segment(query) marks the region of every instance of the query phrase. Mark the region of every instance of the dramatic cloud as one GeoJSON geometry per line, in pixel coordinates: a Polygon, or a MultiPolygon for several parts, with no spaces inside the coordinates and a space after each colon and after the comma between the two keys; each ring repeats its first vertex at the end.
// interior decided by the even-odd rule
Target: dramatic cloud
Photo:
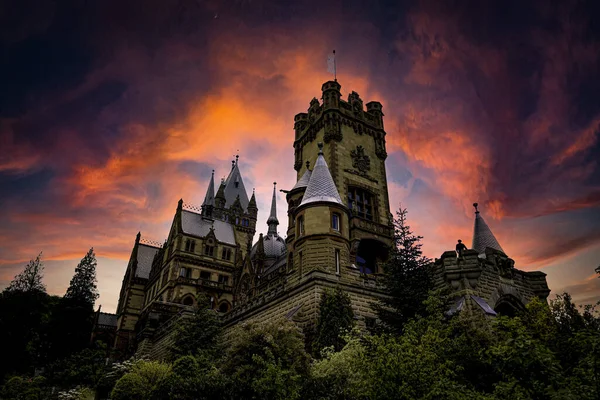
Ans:
{"type": "MultiPolygon", "coordinates": [[[[137,231],[159,242],[165,239],[179,197],[192,204],[200,204],[213,168],[217,179],[228,174],[231,159],[238,153],[247,189],[255,188],[259,204],[259,225],[264,231],[273,180],[283,189],[293,186],[293,115],[306,110],[311,97],[320,97],[321,84],[331,78],[326,71],[326,56],[335,47],[338,55],[338,77],[344,96],[354,89],[365,101],[378,100],[384,104],[392,212],[401,203],[408,208],[411,227],[424,237],[427,256],[437,257],[461,238],[469,244],[472,231],[472,203],[476,200],[503,247],[521,268],[548,271],[550,280],[562,278],[566,269],[576,281],[557,285],[585,291],[587,299],[600,295],[587,281],[596,265],[578,255],[591,253],[599,259],[600,176],[599,159],[600,105],[595,98],[600,90],[600,34],[592,22],[594,2],[563,2],[555,7],[544,2],[471,2],[463,7],[432,1],[360,6],[357,2],[257,1],[152,1],[86,3],[70,2],[11,5],[2,21],[0,83],[4,89],[0,105],[0,288],[6,285],[28,259],[44,250],[49,290],[62,293],[77,262],[92,245],[100,258],[99,271],[102,309],[114,308],[127,258],[137,231]],[[561,267],[561,260],[580,260],[561,267]]],[[[280,232],[283,236],[287,219],[284,198],[279,196],[280,232]]]]}

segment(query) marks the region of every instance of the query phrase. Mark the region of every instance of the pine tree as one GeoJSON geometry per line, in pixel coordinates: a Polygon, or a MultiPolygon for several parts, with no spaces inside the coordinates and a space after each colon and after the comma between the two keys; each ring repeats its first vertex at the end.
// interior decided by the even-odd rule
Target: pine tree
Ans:
{"type": "Polygon", "coordinates": [[[340,351],[346,343],[342,335],[350,331],[354,324],[354,316],[349,295],[338,287],[335,291],[326,290],[321,297],[320,306],[320,313],[316,328],[315,337],[313,344],[313,352],[317,357],[320,356],[321,350],[332,345],[335,351],[340,351]]]}
{"type": "Polygon", "coordinates": [[[42,253],[40,252],[36,259],[29,262],[21,273],[17,275],[6,289],[9,292],[31,292],[33,291],[46,292],[45,286],[42,282],[44,266],[42,260],[41,262],[42,253]]]}
{"type": "Polygon", "coordinates": [[[87,303],[93,306],[96,300],[99,296],[96,284],[96,269],[97,263],[93,249],[92,247],[80,262],[75,269],[75,273],[66,292],[65,298],[73,300],[87,303]]]}
{"type": "Polygon", "coordinates": [[[425,307],[423,303],[427,298],[429,292],[432,288],[432,280],[428,268],[432,260],[423,256],[421,239],[424,237],[415,235],[407,224],[407,209],[400,208],[394,221],[395,229],[395,245],[391,250],[388,262],[383,265],[383,275],[382,284],[389,297],[375,305],[378,315],[386,330],[398,333],[402,332],[404,326],[412,317],[425,314],[425,307]]]}

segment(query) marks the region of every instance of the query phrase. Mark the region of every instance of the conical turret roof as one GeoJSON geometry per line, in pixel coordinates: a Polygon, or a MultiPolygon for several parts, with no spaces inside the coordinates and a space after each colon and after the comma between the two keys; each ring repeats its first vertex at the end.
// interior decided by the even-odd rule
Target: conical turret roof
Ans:
{"type": "Polygon", "coordinates": [[[477,208],[479,203],[474,203],[475,211],[474,231],[473,235],[472,248],[478,251],[479,254],[484,254],[487,247],[500,251],[504,254],[504,251],[498,242],[491,230],[487,224],[481,216],[477,208]]]}
{"type": "Polygon", "coordinates": [[[319,142],[319,153],[302,200],[301,205],[316,202],[331,202],[343,205],[341,198],[333,180],[327,164],[324,158],[322,151],[323,144],[319,142]]]}

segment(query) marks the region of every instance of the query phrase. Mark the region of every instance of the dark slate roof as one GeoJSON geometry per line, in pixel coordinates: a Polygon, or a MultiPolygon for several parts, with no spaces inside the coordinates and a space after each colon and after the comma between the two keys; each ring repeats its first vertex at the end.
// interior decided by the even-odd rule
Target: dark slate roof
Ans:
{"type": "Polygon", "coordinates": [[[238,165],[237,161],[230,172],[230,173],[225,182],[224,194],[226,202],[225,205],[226,207],[230,207],[235,201],[238,195],[239,195],[241,205],[244,210],[247,210],[249,201],[238,165]]]}
{"type": "Polygon", "coordinates": [[[139,243],[137,251],[137,262],[136,277],[147,279],[149,278],[150,273],[154,257],[160,248],[144,244],[139,243]]]}
{"type": "MultiPolygon", "coordinates": [[[[285,240],[276,234],[274,235],[268,234],[263,236],[263,242],[265,254],[267,258],[279,257],[286,254],[287,250],[285,240]]],[[[258,246],[258,242],[253,245],[251,252],[251,258],[254,258],[258,246]]]]}
{"type": "Polygon", "coordinates": [[[477,296],[471,295],[471,297],[476,303],[486,314],[491,315],[497,315],[497,314],[489,305],[484,299],[477,296]]]}
{"type": "Polygon", "coordinates": [[[485,248],[489,247],[504,253],[504,250],[503,250],[489,227],[481,216],[479,211],[476,211],[475,215],[474,228],[473,239],[472,244],[472,248],[478,251],[479,254],[485,254],[485,248]]]}
{"type": "Polygon", "coordinates": [[[101,325],[115,327],[117,326],[117,315],[115,314],[106,313],[100,312],[98,316],[97,325],[101,325]]]}
{"type": "Polygon", "coordinates": [[[308,186],[312,172],[311,170],[307,169],[300,179],[297,182],[292,189],[293,190],[299,188],[304,188],[308,186]]]}
{"type": "Polygon", "coordinates": [[[184,233],[200,237],[204,237],[208,235],[212,226],[214,226],[214,232],[217,239],[220,242],[236,246],[234,231],[232,225],[227,222],[215,219],[215,220],[205,218],[200,214],[187,210],[182,210],[182,228],[184,233]]]}
{"type": "Polygon", "coordinates": [[[285,252],[279,258],[274,261],[271,265],[267,267],[263,273],[264,277],[265,276],[281,268],[285,268],[287,259],[285,252]]]}
{"type": "Polygon", "coordinates": [[[320,151],[318,156],[307,187],[302,200],[301,205],[320,201],[336,203],[343,205],[342,201],[331,175],[330,171],[321,151],[320,151]]]}

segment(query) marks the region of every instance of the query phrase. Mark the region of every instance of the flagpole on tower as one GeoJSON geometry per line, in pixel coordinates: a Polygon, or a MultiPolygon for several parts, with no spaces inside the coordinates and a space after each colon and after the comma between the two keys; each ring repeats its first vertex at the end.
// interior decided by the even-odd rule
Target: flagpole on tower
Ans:
{"type": "Polygon", "coordinates": [[[328,56],[327,62],[328,72],[335,74],[334,75],[334,81],[338,82],[337,81],[337,69],[335,55],[335,50],[333,50],[333,54],[328,56]]]}
{"type": "Polygon", "coordinates": [[[333,50],[333,54],[334,68],[334,81],[338,82],[337,81],[337,76],[336,63],[335,50],[333,50]]]}

